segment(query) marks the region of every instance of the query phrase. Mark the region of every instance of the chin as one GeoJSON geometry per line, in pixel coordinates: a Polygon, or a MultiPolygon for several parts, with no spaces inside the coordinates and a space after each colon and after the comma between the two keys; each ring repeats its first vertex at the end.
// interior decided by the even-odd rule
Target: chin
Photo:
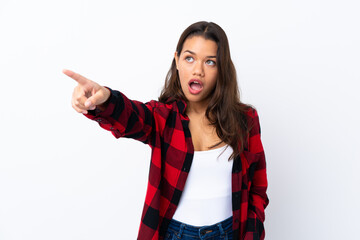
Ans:
{"type": "Polygon", "coordinates": [[[187,99],[190,103],[191,102],[197,103],[206,101],[206,99],[204,97],[200,96],[189,96],[191,97],[187,97],[187,99]]]}

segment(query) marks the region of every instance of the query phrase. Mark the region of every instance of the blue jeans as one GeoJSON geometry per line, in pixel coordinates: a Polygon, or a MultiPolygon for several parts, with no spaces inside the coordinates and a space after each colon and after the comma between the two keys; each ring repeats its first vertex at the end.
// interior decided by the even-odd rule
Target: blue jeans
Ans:
{"type": "Polygon", "coordinates": [[[165,240],[224,240],[232,240],[232,217],[231,217],[221,222],[208,226],[199,227],[188,225],[172,219],[169,224],[168,229],[165,235],[165,240]]]}

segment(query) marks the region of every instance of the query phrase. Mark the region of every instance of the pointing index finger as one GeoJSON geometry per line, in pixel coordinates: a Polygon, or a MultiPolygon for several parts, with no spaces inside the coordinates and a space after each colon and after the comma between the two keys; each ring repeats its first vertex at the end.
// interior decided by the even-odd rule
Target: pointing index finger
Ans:
{"type": "Polygon", "coordinates": [[[73,79],[79,83],[79,84],[83,85],[87,83],[88,81],[88,79],[81,75],[72,71],[67,69],[63,69],[63,73],[69,77],[73,79]]]}

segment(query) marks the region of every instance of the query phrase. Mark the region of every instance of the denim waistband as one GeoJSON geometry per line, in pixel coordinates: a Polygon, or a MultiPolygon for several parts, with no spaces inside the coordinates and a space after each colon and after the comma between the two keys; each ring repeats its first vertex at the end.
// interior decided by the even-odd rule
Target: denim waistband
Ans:
{"type": "Polygon", "coordinates": [[[232,231],[232,222],[233,218],[229,217],[228,219],[212,225],[204,226],[198,227],[200,226],[194,226],[190,225],[177,221],[173,219],[170,222],[168,227],[170,231],[174,231],[179,239],[183,235],[185,235],[189,237],[193,237],[196,239],[205,239],[211,237],[218,236],[222,236],[229,232],[230,231],[232,231]]]}

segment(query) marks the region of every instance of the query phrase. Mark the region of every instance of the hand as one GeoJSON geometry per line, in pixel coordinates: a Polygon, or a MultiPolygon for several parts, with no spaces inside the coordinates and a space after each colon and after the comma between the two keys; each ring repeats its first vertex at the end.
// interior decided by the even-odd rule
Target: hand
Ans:
{"type": "Polygon", "coordinates": [[[64,68],[63,73],[68,76],[75,80],[78,84],[74,89],[72,97],[72,106],[76,111],[80,113],[87,114],[89,110],[94,110],[98,106],[106,102],[110,96],[110,91],[106,88],[101,86],[95,82],[90,80],[79,74],[69,70],[65,69],[64,68]]]}

